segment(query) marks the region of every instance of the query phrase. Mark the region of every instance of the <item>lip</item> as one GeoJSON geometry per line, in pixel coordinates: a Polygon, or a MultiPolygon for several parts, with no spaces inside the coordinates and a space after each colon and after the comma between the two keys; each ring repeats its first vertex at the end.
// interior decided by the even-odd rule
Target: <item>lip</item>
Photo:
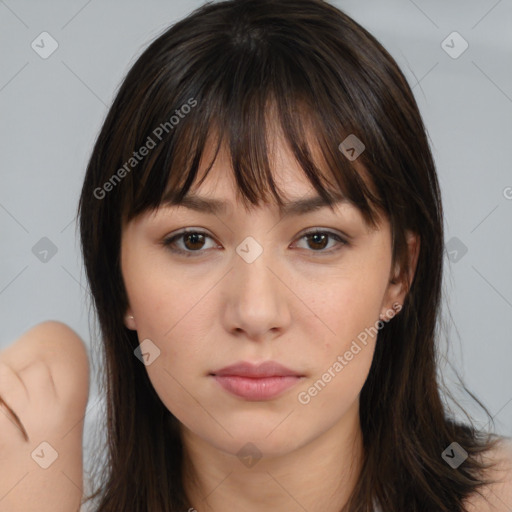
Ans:
{"type": "Polygon", "coordinates": [[[221,386],[225,390],[237,396],[247,400],[258,401],[269,400],[280,395],[298,383],[304,376],[274,361],[266,361],[259,364],[254,364],[247,362],[240,362],[215,371],[210,374],[221,386]]]}
{"type": "Polygon", "coordinates": [[[298,372],[296,372],[274,361],[265,361],[261,363],[254,364],[249,362],[242,361],[215,371],[211,374],[218,376],[233,376],[259,378],[268,377],[303,376],[298,372]]]}

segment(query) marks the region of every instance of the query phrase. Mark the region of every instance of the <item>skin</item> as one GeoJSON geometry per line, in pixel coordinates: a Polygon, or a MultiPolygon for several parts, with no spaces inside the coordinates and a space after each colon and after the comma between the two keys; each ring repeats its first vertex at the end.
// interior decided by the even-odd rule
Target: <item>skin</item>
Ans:
{"type": "Polygon", "coordinates": [[[512,509],[512,439],[502,439],[496,448],[483,455],[483,461],[486,463],[492,463],[496,466],[487,472],[486,477],[493,481],[493,483],[481,489],[481,494],[475,494],[468,499],[465,505],[467,512],[510,512],[512,509]]]}
{"type": "MultiPolygon", "coordinates": [[[[137,331],[140,340],[150,339],[161,353],[146,369],[152,384],[165,405],[180,420],[186,455],[185,485],[193,507],[201,512],[237,509],[248,511],[339,511],[355,483],[362,449],[358,417],[359,395],[371,365],[376,338],[371,336],[358,354],[306,405],[298,402],[298,393],[307,390],[348,350],[359,333],[372,326],[397,303],[402,305],[406,291],[401,283],[390,283],[392,272],[390,227],[384,218],[379,229],[371,231],[356,208],[345,202],[332,211],[327,207],[304,215],[281,219],[276,206],[267,204],[247,211],[239,204],[227,154],[222,150],[205,182],[192,190],[200,196],[225,200],[230,206],[224,214],[199,213],[180,206],[163,206],[153,212],[146,212],[124,226],[121,248],[122,270],[129,301],[125,325],[137,331]],[[263,401],[248,401],[225,392],[208,373],[242,360],[256,362],[272,359],[304,375],[301,382],[275,399],[263,401]],[[173,252],[161,242],[184,228],[196,228],[212,237],[194,241],[181,236],[173,247],[194,253],[191,258],[173,252]],[[249,235],[263,247],[263,254],[249,264],[235,252],[238,245],[249,235]],[[322,245],[303,236],[316,227],[353,238],[347,246],[331,238],[322,245]],[[263,457],[249,468],[236,454],[250,442],[263,457]]],[[[288,200],[317,194],[283,144],[274,153],[277,184],[288,200]]],[[[414,270],[419,246],[418,238],[409,234],[409,246],[414,270]]],[[[204,162],[210,162],[212,148],[207,148],[204,162]]]]}
{"type": "Polygon", "coordinates": [[[59,322],[47,321],[33,327],[0,353],[0,395],[19,418],[29,438],[25,440],[19,428],[14,424],[5,408],[0,408],[0,512],[25,512],[35,510],[42,512],[69,512],[78,510],[83,491],[82,480],[82,446],[83,424],[89,389],[89,369],[87,352],[83,341],[67,326],[59,322]],[[44,467],[50,458],[56,451],[57,457],[48,467],[44,467]],[[53,447],[41,446],[42,441],[53,447]],[[34,460],[42,461],[40,466],[34,460]]]}
{"type": "MultiPolygon", "coordinates": [[[[162,209],[156,217],[144,216],[127,226],[123,240],[123,271],[131,299],[125,323],[137,331],[141,340],[151,336],[162,352],[146,369],[164,403],[183,422],[183,437],[187,458],[185,484],[193,505],[199,512],[238,509],[247,511],[278,510],[339,511],[354,483],[361,453],[360,434],[357,421],[358,394],[368,370],[374,343],[370,343],[306,406],[297,401],[298,388],[268,402],[245,402],[214,386],[207,372],[240,359],[262,360],[271,358],[307,374],[299,389],[306,389],[344,352],[354,332],[374,318],[396,299],[403,300],[405,291],[390,282],[390,249],[389,226],[384,223],[380,231],[367,233],[354,212],[345,207],[335,216],[328,210],[280,222],[274,211],[262,209],[247,215],[236,205],[225,219],[162,209]],[[214,235],[226,250],[197,263],[169,255],[158,243],[159,238],[186,226],[203,227],[214,235]],[[289,248],[306,226],[345,230],[354,236],[354,248],[319,261],[317,255],[298,255],[289,248]],[[234,247],[249,233],[265,247],[264,256],[247,265],[234,251],[234,247]],[[251,467],[245,466],[235,453],[249,440],[264,456],[251,467]]],[[[77,510],[82,492],[82,433],[89,386],[89,370],[86,346],[73,330],[60,322],[48,321],[33,327],[0,353],[0,395],[18,416],[30,439],[28,443],[0,406],[0,512],[66,512],[77,510]],[[48,469],[37,466],[30,455],[43,440],[50,443],[60,455],[48,469]]],[[[497,481],[466,501],[467,512],[509,512],[512,504],[512,444],[505,441],[484,457],[498,464],[487,476],[497,481]]],[[[291,198],[311,190],[288,157],[281,155],[282,177],[291,198]]],[[[225,176],[228,163],[222,155],[216,166],[218,176],[202,192],[234,199],[225,176]]],[[[411,237],[411,260],[415,263],[417,247],[411,237]]],[[[298,246],[308,253],[313,251],[303,239],[298,246]]]]}

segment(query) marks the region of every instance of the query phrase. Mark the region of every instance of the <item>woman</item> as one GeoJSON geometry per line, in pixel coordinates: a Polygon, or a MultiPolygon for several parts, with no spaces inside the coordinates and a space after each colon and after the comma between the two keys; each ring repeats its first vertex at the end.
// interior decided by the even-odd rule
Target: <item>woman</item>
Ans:
{"type": "Polygon", "coordinates": [[[440,308],[443,254],[443,218],[438,180],[423,124],[410,87],[391,56],[366,30],[333,6],[318,0],[230,0],[201,7],[158,37],[138,59],[125,79],[102,127],[88,166],[79,206],[82,251],[104,343],[107,410],[108,460],[94,497],[96,511],[296,511],[443,511],[508,510],[511,505],[511,456],[503,441],[456,422],[442,400],[436,373],[436,324],[440,308]]]}

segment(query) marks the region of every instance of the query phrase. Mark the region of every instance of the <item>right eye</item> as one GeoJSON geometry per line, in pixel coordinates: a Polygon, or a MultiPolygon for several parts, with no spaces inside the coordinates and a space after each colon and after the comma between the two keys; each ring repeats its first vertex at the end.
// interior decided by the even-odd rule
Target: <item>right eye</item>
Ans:
{"type": "Polygon", "coordinates": [[[214,240],[214,239],[205,232],[201,231],[188,229],[168,237],[162,242],[164,246],[168,248],[172,252],[180,254],[186,257],[195,257],[200,255],[192,253],[196,253],[207,252],[204,250],[200,250],[204,247],[206,239],[214,240]],[[181,248],[179,242],[182,242],[181,248]]]}

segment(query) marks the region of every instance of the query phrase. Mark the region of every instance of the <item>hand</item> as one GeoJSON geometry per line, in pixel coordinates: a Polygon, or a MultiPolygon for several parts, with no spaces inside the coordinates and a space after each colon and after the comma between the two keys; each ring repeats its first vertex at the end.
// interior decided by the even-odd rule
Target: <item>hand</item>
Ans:
{"type": "Polygon", "coordinates": [[[7,406],[0,406],[0,512],[26,512],[35,511],[68,512],[78,510],[82,496],[82,446],[83,424],[89,389],[89,369],[87,351],[81,339],[68,327],[62,323],[50,321],[38,325],[28,331],[11,345],[0,352],[0,396],[7,406]]]}

